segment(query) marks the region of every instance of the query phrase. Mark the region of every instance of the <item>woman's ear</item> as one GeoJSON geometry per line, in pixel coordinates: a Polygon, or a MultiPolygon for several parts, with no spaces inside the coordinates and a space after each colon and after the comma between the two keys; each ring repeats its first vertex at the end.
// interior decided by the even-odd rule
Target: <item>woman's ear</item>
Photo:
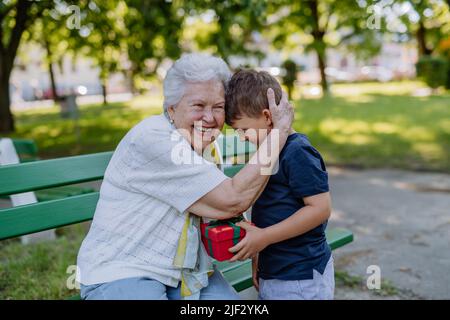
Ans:
{"type": "Polygon", "coordinates": [[[169,116],[170,120],[174,121],[173,120],[174,112],[174,108],[173,106],[169,106],[167,109],[167,112],[169,116]]]}
{"type": "Polygon", "coordinates": [[[263,111],[263,115],[265,119],[266,123],[268,126],[272,126],[272,117],[271,113],[269,109],[264,109],[263,111]]]}

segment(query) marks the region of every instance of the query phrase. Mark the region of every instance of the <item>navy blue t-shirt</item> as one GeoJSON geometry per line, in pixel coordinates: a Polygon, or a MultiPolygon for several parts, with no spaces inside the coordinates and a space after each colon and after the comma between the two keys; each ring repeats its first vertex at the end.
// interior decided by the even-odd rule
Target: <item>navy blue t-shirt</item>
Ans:
{"type": "MultiPolygon", "coordinates": [[[[252,208],[252,221],[257,227],[264,228],[285,220],[304,206],[303,198],[315,195],[329,191],[328,178],[324,162],[320,154],[310,143],[304,134],[294,133],[289,136],[285,145],[280,154],[278,172],[270,177],[266,187],[252,208]]],[[[319,226],[299,236],[270,245],[259,253],[259,276],[264,279],[295,280],[313,279],[313,268],[322,274],[331,255],[331,250],[326,241],[325,232],[327,221],[319,226]]]]}

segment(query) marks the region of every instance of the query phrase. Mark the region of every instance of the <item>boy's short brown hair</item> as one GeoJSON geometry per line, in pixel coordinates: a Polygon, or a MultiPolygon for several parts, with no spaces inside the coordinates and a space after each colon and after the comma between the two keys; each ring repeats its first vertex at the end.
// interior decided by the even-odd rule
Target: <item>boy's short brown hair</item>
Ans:
{"type": "Polygon", "coordinates": [[[269,108],[267,97],[267,92],[268,88],[273,88],[275,95],[275,100],[277,104],[280,102],[282,95],[282,90],[280,85],[276,79],[267,72],[263,71],[258,71],[250,69],[242,69],[235,73],[230,80],[227,86],[225,97],[226,123],[231,126],[235,119],[240,119],[243,115],[250,117],[258,117],[262,115],[262,111],[269,108]]]}

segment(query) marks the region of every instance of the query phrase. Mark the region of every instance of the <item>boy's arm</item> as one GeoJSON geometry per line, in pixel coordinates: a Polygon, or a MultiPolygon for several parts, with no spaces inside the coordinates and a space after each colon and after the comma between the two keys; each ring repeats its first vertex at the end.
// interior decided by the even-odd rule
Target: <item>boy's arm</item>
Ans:
{"type": "Polygon", "coordinates": [[[331,209],[331,198],[329,192],[323,193],[303,198],[305,206],[292,215],[288,218],[276,224],[266,228],[259,228],[251,225],[245,222],[241,222],[237,224],[246,230],[246,235],[243,240],[233,247],[228,250],[231,252],[236,253],[230,261],[245,260],[255,255],[269,245],[275,243],[283,241],[303,234],[313,229],[323,223],[330,217],[331,209]]]}

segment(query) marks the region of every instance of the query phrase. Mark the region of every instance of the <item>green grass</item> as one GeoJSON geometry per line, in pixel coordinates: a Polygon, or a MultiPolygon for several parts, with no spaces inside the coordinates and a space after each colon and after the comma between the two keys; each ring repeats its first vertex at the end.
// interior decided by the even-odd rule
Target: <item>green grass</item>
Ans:
{"type": "Polygon", "coordinates": [[[57,239],[49,242],[43,242],[36,244],[22,245],[18,239],[7,240],[0,242],[0,300],[11,299],[65,299],[79,293],[77,290],[69,290],[67,286],[67,280],[71,285],[70,276],[74,274],[69,272],[68,267],[72,265],[76,265],[76,257],[82,241],[88,229],[88,224],[84,223],[62,228],[57,230],[57,239]]]}
{"type": "Polygon", "coordinates": [[[49,108],[20,112],[16,114],[17,130],[11,137],[21,137],[35,140],[39,149],[39,153],[42,158],[49,158],[114,150],[121,139],[133,126],[146,117],[152,115],[161,113],[162,98],[144,97],[138,97],[127,103],[112,103],[106,106],[101,105],[85,105],[80,107],[80,115],[79,120],[61,119],[57,106],[49,108]]]}
{"type": "Polygon", "coordinates": [[[304,100],[297,103],[296,119],[294,128],[309,135],[313,143],[323,155],[327,163],[346,166],[369,167],[388,167],[417,170],[450,171],[450,94],[425,97],[415,97],[411,95],[420,84],[407,82],[392,84],[360,84],[335,86],[335,95],[315,100],[304,100]]]}
{"type": "MultiPolygon", "coordinates": [[[[446,93],[440,95],[425,97],[415,97],[411,95],[422,85],[417,82],[338,84],[333,86],[333,95],[320,99],[303,99],[295,101],[296,109],[295,129],[308,135],[311,141],[324,156],[326,163],[336,165],[369,168],[385,167],[418,170],[450,171],[450,94],[446,93]]],[[[81,107],[81,117],[77,124],[72,120],[62,120],[56,107],[41,110],[21,112],[17,113],[17,132],[10,136],[34,139],[38,145],[41,157],[46,158],[113,150],[129,129],[145,117],[161,112],[162,98],[142,96],[126,103],[114,103],[107,106],[93,105],[81,107]]]]}
{"type": "MultiPolygon", "coordinates": [[[[347,271],[335,269],[335,284],[337,288],[347,288],[356,290],[361,291],[365,291],[369,290],[366,283],[366,279],[360,276],[350,275],[347,271]]],[[[374,295],[384,297],[388,297],[396,295],[400,293],[399,289],[393,285],[391,281],[382,278],[380,285],[380,289],[375,289],[371,291],[374,295]]]]}

